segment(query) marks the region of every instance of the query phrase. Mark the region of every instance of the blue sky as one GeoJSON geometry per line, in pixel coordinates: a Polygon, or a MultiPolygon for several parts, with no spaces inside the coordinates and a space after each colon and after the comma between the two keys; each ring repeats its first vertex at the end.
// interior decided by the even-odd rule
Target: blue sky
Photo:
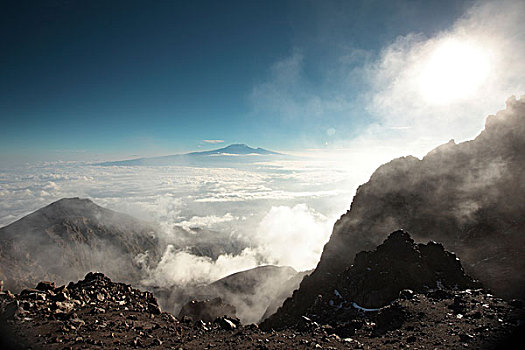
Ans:
{"type": "Polygon", "coordinates": [[[470,1],[368,1],[82,1],[17,1],[4,6],[0,15],[0,120],[0,159],[97,159],[168,154],[216,147],[201,140],[224,140],[224,144],[243,143],[275,150],[295,150],[320,147],[337,140],[353,138],[378,119],[366,101],[375,88],[366,75],[367,68],[398,38],[413,34],[419,38],[430,38],[450,28],[474,2],[470,1]]]}

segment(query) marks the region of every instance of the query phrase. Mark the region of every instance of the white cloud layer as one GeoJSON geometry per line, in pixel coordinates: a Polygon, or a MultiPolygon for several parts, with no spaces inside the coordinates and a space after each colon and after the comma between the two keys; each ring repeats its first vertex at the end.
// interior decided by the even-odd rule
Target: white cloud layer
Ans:
{"type": "Polygon", "coordinates": [[[193,255],[189,252],[168,247],[157,268],[151,271],[147,283],[162,286],[210,282],[234,272],[264,264],[289,265],[300,271],[314,267],[329,236],[335,218],[348,207],[357,184],[353,169],[337,166],[331,161],[312,160],[283,161],[260,164],[242,169],[228,168],[152,167],[103,167],[74,163],[52,163],[0,171],[0,225],[6,225],[27,214],[63,197],[86,197],[98,204],[157,224],[165,241],[176,241],[182,228],[191,233],[183,238],[200,240],[200,232],[190,229],[201,228],[217,235],[217,241],[224,239],[224,245],[239,241],[240,253],[219,255],[218,259],[193,255]]]}
{"type": "Polygon", "coordinates": [[[178,222],[176,225],[185,229],[189,230],[194,227],[200,228],[205,227],[211,228],[217,224],[226,222],[230,222],[234,220],[239,220],[239,217],[234,217],[231,213],[227,213],[223,216],[210,215],[206,216],[195,216],[191,217],[191,219],[178,222]]]}
{"type": "MultiPolygon", "coordinates": [[[[328,218],[310,208],[305,204],[298,204],[292,207],[286,206],[272,207],[261,220],[250,240],[251,246],[244,249],[237,255],[226,254],[220,255],[215,261],[208,257],[197,256],[185,251],[176,250],[173,246],[169,245],[158,266],[150,272],[150,277],[142,283],[146,284],[165,287],[176,285],[191,285],[207,283],[211,282],[241,270],[246,270],[261,265],[271,264],[292,267],[298,271],[305,271],[314,268],[319,260],[324,244],[328,241],[335,218],[328,218]]],[[[231,214],[226,216],[226,221],[230,221],[231,214]]],[[[216,222],[219,218],[215,217],[212,221],[216,222]]],[[[200,222],[202,218],[195,220],[200,222]]],[[[209,223],[207,218],[204,222],[209,223]]]]}
{"type": "Polygon", "coordinates": [[[220,256],[215,261],[208,257],[197,256],[184,251],[178,251],[169,245],[156,269],[151,271],[149,279],[142,282],[146,285],[150,285],[162,287],[169,287],[175,285],[182,286],[209,283],[236,272],[249,269],[257,266],[258,262],[252,250],[246,249],[240,254],[235,256],[226,254],[220,256]]]}

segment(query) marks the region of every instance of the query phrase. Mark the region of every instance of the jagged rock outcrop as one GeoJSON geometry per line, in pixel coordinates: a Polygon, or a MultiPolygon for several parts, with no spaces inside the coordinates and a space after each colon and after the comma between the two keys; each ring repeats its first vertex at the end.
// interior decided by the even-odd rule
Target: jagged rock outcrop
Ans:
{"type": "Polygon", "coordinates": [[[400,230],[392,233],[375,251],[364,251],[357,254],[351,267],[347,268],[339,277],[336,285],[338,292],[335,299],[350,300],[366,308],[378,308],[386,305],[398,297],[402,290],[409,289],[420,292],[424,292],[430,289],[454,289],[481,288],[480,284],[475,282],[468,276],[464,272],[460,262],[453,253],[445,251],[441,244],[433,242],[426,244],[415,244],[407,232],[400,230]]]}
{"type": "Polygon", "coordinates": [[[67,285],[58,286],[53,282],[41,282],[34,288],[23,289],[17,296],[10,293],[0,293],[0,336],[6,348],[66,348],[70,346],[105,347],[113,346],[124,348],[162,345],[159,337],[180,334],[182,327],[172,315],[162,312],[151,292],[144,292],[133,288],[128,284],[112,282],[109,278],[101,273],[89,272],[84,279],[75,283],[71,282],[67,285]],[[146,336],[147,329],[156,329],[157,337],[146,336]],[[151,322],[147,328],[144,321],[151,322]],[[159,324],[163,324],[165,329],[160,329],[159,324]],[[153,322],[155,318],[157,326],[153,322]]]}
{"type": "Polygon", "coordinates": [[[525,98],[518,100],[512,98],[507,101],[507,109],[487,118],[485,129],[475,140],[458,144],[450,142],[431,151],[421,160],[414,157],[405,157],[394,160],[378,168],[367,183],[358,188],[349,211],[336,222],[331,238],[325,246],[320,262],[314,272],[303,280],[300,287],[278,313],[301,315],[316,301],[317,296],[334,292],[335,276],[340,274],[350,265],[355,254],[362,250],[371,250],[385,238],[387,233],[402,228],[412,233],[416,241],[436,240],[443,243],[445,248],[456,253],[463,262],[466,271],[496,293],[505,297],[525,297],[525,276],[522,272],[525,267],[525,185],[525,98]]]}
{"type": "MultiPolygon", "coordinates": [[[[332,289],[326,293],[317,295],[315,302],[306,309],[302,314],[314,314],[317,320],[323,323],[331,323],[335,320],[341,319],[346,321],[355,318],[359,309],[376,309],[386,306],[399,297],[401,293],[405,298],[415,292],[424,293],[435,290],[463,290],[469,288],[480,288],[481,284],[471,279],[464,271],[458,258],[452,253],[445,250],[441,244],[433,242],[425,244],[416,244],[406,231],[399,230],[390,234],[388,238],[373,251],[362,251],[356,255],[352,265],[338,275],[334,275],[331,283],[332,289]]],[[[261,324],[261,328],[268,329],[273,328],[278,329],[297,323],[302,315],[294,312],[296,308],[290,303],[294,300],[289,298],[280,311],[261,324]]]]}

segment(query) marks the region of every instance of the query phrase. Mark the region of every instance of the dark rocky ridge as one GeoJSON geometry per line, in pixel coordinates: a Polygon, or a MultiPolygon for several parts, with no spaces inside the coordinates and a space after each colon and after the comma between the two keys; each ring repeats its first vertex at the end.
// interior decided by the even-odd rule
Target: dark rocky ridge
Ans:
{"type": "Polygon", "coordinates": [[[480,288],[481,284],[477,283],[465,274],[460,262],[454,254],[446,251],[441,244],[433,242],[426,244],[415,244],[407,232],[400,230],[393,233],[374,251],[364,251],[357,254],[351,267],[347,268],[341,275],[336,284],[339,289],[339,299],[351,300],[366,308],[378,308],[386,305],[396,298],[403,289],[410,289],[419,292],[426,292],[433,289],[457,289],[480,288]]]}
{"type": "Polygon", "coordinates": [[[452,141],[431,151],[421,160],[414,157],[405,157],[394,160],[378,168],[367,183],[358,188],[349,211],[336,222],[330,240],[325,246],[320,262],[314,272],[303,280],[299,289],[281,308],[278,317],[303,314],[315,301],[318,295],[332,294],[336,284],[335,276],[341,274],[350,264],[355,254],[362,250],[371,250],[385,238],[387,233],[402,228],[412,232],[416,241],[436,240],[443,243],[445,248],[455,252],[463,262],[466,271],[500,296],[524,298],[525,294],[525,249],[525,184],[525,98],[518,100],[512,98],[507,101],[507,109],[487,118],[485,129],[475,140],[458,144],[452,141]]]}

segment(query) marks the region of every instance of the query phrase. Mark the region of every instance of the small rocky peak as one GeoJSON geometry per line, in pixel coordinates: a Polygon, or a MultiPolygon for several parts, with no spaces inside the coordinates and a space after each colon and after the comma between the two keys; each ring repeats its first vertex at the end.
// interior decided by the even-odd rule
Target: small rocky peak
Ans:
{"type": "Polygon", "coordinates": [[[414,240],[413,240],[408,232],[402,229],[401,229],[391,233],[383,243],[381,246],[388,247],[413,246],[414,246],[414,240]]]}
{"type": "Polygon", "coordinates": [[[49,206],[62,206],[81,205],[89,205],[94,204],[91,200],[87,198],[72,197],[70,198],[63,198],[57,201],[50,204],[49,206]]]}
{"type": "Polygon", "coordinates": [[[419,251],[418,253],[417,247],[414,241],[411,237],[409,233],[401,229],[390,234],[387,238],[382,244],[377,247],[377,257],[381,259],[385,259],[389,260],[393,259],[410,260],[417,260],[419,256],[419,251]]]}
{"type": "Polygon", "coordinates": [[[110,281],[103,273],[97,272],[88,272],[85,277],[83,281],[84,282],[89,282],[97,280],[105,280],[110,281]]]}
{"type": "Polygon", "coordinates": [[[85,198],[74,197],[72,198],[63,198],[57,201],[52,203],[38,211],[44,214],[49,217],[57,217],[80,216],[87,216],[94,211],[102,209],[89,199],[85,198]]]}
{"type": "Polygon", "coordinates": [[[382,307],[396,298],[401,290],[408,289],[422,292],[434,288],[461,288],[480,287],[464,271],[459,260],[453,253],[446,251],[442,245],[434,242],[426,244],[416,244],[407,231],[399,230],[390,234],[386,240],[373,251],[361,252],[357,254],[353,265],[346,270],[338,281],[338,287],[342,294],[347,298],[367,307],[382,307]]]}

